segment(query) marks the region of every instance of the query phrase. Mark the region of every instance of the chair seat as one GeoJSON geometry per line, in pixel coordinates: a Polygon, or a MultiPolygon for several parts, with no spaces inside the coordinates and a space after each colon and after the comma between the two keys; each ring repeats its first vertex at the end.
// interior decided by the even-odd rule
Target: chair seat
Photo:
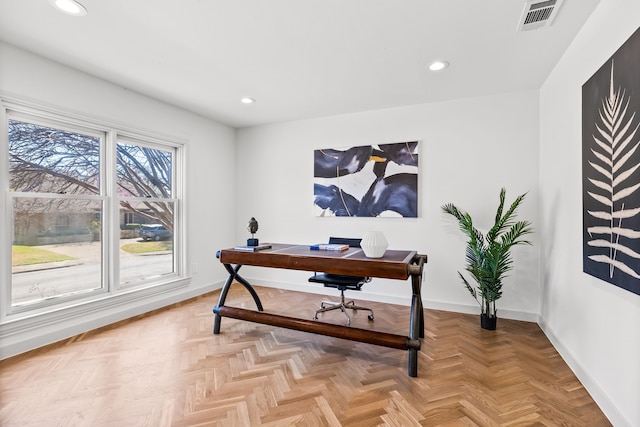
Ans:
{"type": "Polygon", "coordinates": [[[360,290],[363,284],[367,282],[368,278],[366,277],[341,275],[321,273],[320,274],[316,274],[308,279],[310,282],[321,283],[328,287],[332,287],[336,288],[342,286],[346,287],[349,289],[355,289],[360,290]]]}

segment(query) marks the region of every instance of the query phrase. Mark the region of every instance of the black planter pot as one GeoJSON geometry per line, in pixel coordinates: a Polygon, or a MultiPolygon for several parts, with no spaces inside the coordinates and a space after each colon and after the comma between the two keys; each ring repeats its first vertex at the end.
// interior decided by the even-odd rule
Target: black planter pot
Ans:
{"type": "Polygon", "coordinates": [[[482,313],[480,318],[481,322],[481,326],[483,329],[492,330],[496,330],[497,322],[497,316],[495,317],[490,317],[486,314],[482,313]]]}

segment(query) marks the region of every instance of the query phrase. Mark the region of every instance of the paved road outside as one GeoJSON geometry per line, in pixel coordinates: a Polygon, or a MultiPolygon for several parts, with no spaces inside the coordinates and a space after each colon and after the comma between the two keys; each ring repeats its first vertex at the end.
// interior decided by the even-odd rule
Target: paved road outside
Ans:
{"type": "MultiPolygon", "coordinates": [[[[77,258],[73,260],[14,267],[12,278],[12,305],[28,304],[60,296],[83,293],[104,287],[102,276],[103,268],[101,261],[101,242],[85,242],[38,246],[40,248],[77,258]]],[[[172,250],[167,251],[138,254],[131,254],[120,250],[119,257],[119,289],[129,288],[145,282],[151,278],[173,273],[174,267],[172,250]]],[[[140,238],[120,239],[120,246],[130,243],[140,242],[140,238]]]]}

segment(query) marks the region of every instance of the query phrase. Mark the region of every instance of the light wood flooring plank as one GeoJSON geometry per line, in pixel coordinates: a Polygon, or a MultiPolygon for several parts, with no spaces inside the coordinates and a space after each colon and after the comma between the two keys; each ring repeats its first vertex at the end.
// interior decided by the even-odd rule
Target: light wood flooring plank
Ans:
{"type": "MultiPolygon", "coordinates": [[[[480,329],[478,316],[425,309],[426,336],[419,354],[418,378],[407,377],[407,352],[224,318],[220,335],[212,335],[213,320],[212,307],[216,304],[219,291],[32,351],[0,362],[0,425],[5,426],[291,426],[557,426],[609,426],[606,418],[536,324],[500,319],[497,332],[480,329]]],[[[311,319],[322,296],[258,287],[266,311],[311,319]]],[[[352,326],[396,333],[408,330],[409,307],[370,302],[361,303],[375,310],[375,322],[367,321],[367,311],[352,315],[352,326]]],[[[233,287],[227,300],[230,305],[253,308],[252,298],[239,286],[233,287]]],[[[325,313],[320,320],[340,324],[345,320],[340,312],[325,313]]]]}

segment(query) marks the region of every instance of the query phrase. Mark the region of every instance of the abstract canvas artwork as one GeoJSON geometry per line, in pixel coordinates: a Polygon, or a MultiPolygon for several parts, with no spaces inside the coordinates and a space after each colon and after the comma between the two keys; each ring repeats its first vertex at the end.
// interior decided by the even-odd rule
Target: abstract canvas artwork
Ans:
{"type": "Polygon", "coordinates": [[[316,216],[381,217],[404,217],[414,218],[418,216],[418,141],[360,146],[348,148],[331,148],[314,150],[314,207],[316,216]]]}
{"type": "Polygon", "coordinates": [[[582,87],[582,132],[583,210],[583,268],[584,272],[617,286],[640,295],[640,79],[640,28],[619,49],[582,87]]]}

